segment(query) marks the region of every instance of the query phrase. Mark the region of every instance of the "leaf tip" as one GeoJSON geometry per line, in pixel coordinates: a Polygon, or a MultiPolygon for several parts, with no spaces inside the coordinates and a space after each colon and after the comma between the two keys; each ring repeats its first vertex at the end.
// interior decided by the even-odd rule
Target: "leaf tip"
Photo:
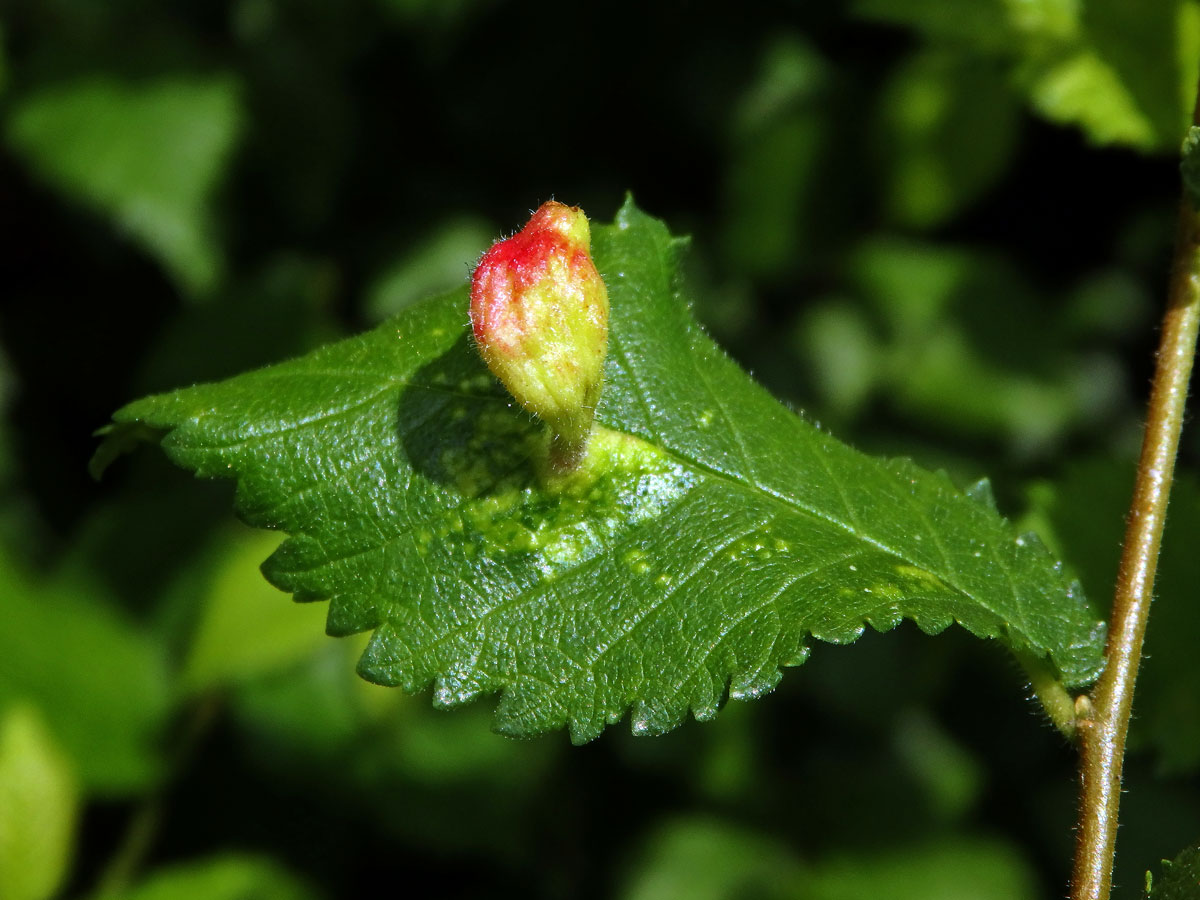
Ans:
{"type": "Polygon", "coordinates": [[[139,421],[124,422],[114,421],[94,431],[92,436],[101,438],[101,442],[93,453],[87,465],[88,473],[94,480],[99,481],[108,468],[118,457],[130,452],[142,443],[160,443],[164,432],[139,421]]]}
{"type": "Polygon", "coordinates": [[[983,477],[968,487],[965,491],[967,496],[991,512],[999,512],[992,486],[989,478],[983,477]]]}

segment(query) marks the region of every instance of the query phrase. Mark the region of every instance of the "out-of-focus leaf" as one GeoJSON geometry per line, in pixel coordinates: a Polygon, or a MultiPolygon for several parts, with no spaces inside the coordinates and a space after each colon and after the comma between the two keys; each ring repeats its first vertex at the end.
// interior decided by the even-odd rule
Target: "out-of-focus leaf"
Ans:
{"type": "Polygon", "coordinates": [[[1000,0],[984,0],[967,4],[947,4],[938,0],[856,0],[853,6],[855,14],[869,20],[912,28],[935,40],[942,41],[952,46],[978,47],[999,51],[1007,50],[1012,41],[1009,6],[1027,5],[1040,7],[1048,4],[1038,2],[1027,4],[1008,4],[1000,0]]]}
{"type": "Polygon", "coordinates": [[[1135,4],[1114,0],[1080,3],[1075,0],[985,0],[967,5],[938,3],[934,0],[860,0],[854,10],[865,18],[915,28],[941,47],[970,56],[988,55],[1010,66],[1015,83],[1025,91],[1034,110],[1052,121],[1079,126],[1095,144],[1123,144],[1143,151],[1174,152],[1190,117],[1200,56],[1200,16],[1191,0],[1149,0],[1135,4]]]}
{"type": "Polygon", "coordinates": [[[1197,70],[1200,66],[1200,3],[1195,0],[1180,0],[1176,12],[1175,30],[1177,43],[1176,50],[1176,71],[1178,93],[1177,98],[1178,108],[1183,111],[1182,121],[1185,127],[1191,125],[1191,118],[1188,114],[1196,102],[1197,84],[1197,70]]]}
{"type": "Polygon", "coordinates": [[[1034,109],[1047,119],[1065,124],[1077,124],[1097,144],[1122,144],[1141,149],[1152,149],[1158,141],[1153,123],[1138,106],[1118,74],[1105,60],[1091,50],[1080,50],[1074,54],[1036,68],[1031,67],[1027,75],[1029,98],[1034,109]]]}
{"type": "Polygon", "coordinates": [[[394,262],[382,272],[367,291],[366,314],[371,321],[380,321],[429,296],[450,290],[466,282],[472,266],[495,238],[495,230],[483,220],[465,216],[445,222],[426,240],[394,262]]]}
{"type": "Polygon", "coordinates": [[[728,707],[723,711],[719,727],[710,732],[706,746],[699,760],[699,769],[694,781],[705,794],[718,800],[732,801],[745,796],[752,788],[756,778],[762,778],[762,768],[759,764],[757,739],[758,734],[755,730],[755,706],[738,704],[728,707]]]}
{"type": "Polygon", "coordinates": [[[1012,90],[1001,63],[942,50],[918,53],[896,71],[882,93],[880,116],[883,165],[890,171],[886,184],[886,205],[892,218],[900,224],[922,228],[940,225],[971,204],[999,178],[1010,160],[1019,135],[1019,96],[1012,90]]]}
{"type": "Polygon", "coordinates": [[[250,522],[292,533],[266,566],[273,581],[303,599],[331,599],[328,628],[335,635],[376,629],[359,668],[371,680],[416,691],[436,682],[436,701],[449,706],[501,689],[497,727],[514,734],[538,733],[568,724],[576,741],[590,740],[633,708],[633,730],[650,735],[672,729],[691,711],[699,718],[714,717],[724,696],[759,697],[808,654],[808,638],[847,644],[869,624],[886,631],[908,617],[933,634],[955,623],[1052,666],[1068,686],[1088,683],[1100,669],[1103,625],[1086,616],[1076,588],[1033,536],[1018,535],[985,500],[909,463],[875,461],[836,441],[781,406],[723,355],[694,324],[674,273],[681,242],[628,202],[613,225],[594,228],[596,264],[608,274],[613,314],[606,388],[588,466],[559,488],[537,475],[546,436],[510,404],[468,343],[462,293],[424,303],[366,334],[264,370],[135,402],[117,414],[119,423],[160,427],[169,456],[204,476],[237,476],[239,512],[250,522]]]}
{"type": "Polygon", "coordinates": [[[0,547],[0,676],[0,703],[24,700],[38,704],[55,736],[75,760],[84,789],[103,794],[120,794],[141,788],[157,776],[161,765],[157,742],[168,704],[165,668],[147,637],[118,615],[108,599],[95,583],[77,580],[63,583],[38,580],[0,547]]]}
{"type": "Polygon", "coordinates": [[[242,115],[236,83],[229,77],[195,78],[171,77],[140,83],[94,78],[48,87],[22,98],[12,112],[7,129],[8,142],[33,170],[64,194],[110,217],[116,225],[158,258],[187,295],[202,295],[212,290],[222,278],[223,256],[212,226],[210,201],[229,161],[241,129],[242,115]]]}
{"type": "Polygon", "coordinates": [[[920,784],[933,812],[941,821],[957,821],[972,808],[978,798],[984,784],[984,774],[975,758],[960,745],[930,717],[918,712],[909,712],[898,720],[895,736],[896,752],[915,781],[920,784]]]}
{"type": "Polygon", "coordinates": [[[761,74],[744,95],[737,110],[725,193],[726,201],[722,245],[727,261],[738,271],[755,276],[773,276],[805,259],[809,221],[807,207],[808,195],[826,135],[825,113],[819,101],[827,75],[824,61],[810,45],[794,36],[778,39],[764,54],[761,74]]]}
{"type": "Polygon", "coordinates": [[[273,861],[243,856],[219,856],[208,859],[163,868],[151,874],[140,884],[118,895],[114,900],[314,900],[318,895],[310,888],[273,861]]]}
{"type": "Polygon", "coordinates": [[[364,639],[348,638],[303,659],[291,668],[245,682],[234,694],[233,705],[246,730],[255,734],[269,756],[283,748],[320,766],[337,764],[368,787],[371,780],[387,777],[432,785],[478,782],[510,782],[533,778],[544,756],[534,744],[510,742],[482,727],[488,715],[483,707],[469,707],[463,715],[449,716],[406,695],[365,682],[354,675],[352,663],[365,644],[364,639]]]}
{"type": "Polygon", "coordinates": [[[204,592],[203,603],[182,671],[182,685],[185,690],[199,691],[280,668],[312,652],[323,639],[324,608],[301,604],[297,609],[287,596],[264,580],[259,569],[259,562],[278,547],[281,537],[270,533],[240,529],[218,540],[210,570],[211,583],[204,592]]]}
{"type": "Polygon", "coordinates": [[[811,361],[812,390],[821,399],[823,408],[842,418],[851,418],[861,410],[886,370],[884,351],[865,315],[844,298],[835,298],[828,302],[815,304],[806,310],[797,333],[798,351],[803,359],[811,361]]]}
{"type": "Polygon", "coordinates": [[[653,836],[621,895],[624,900],[738,900],[742,898],[802,898],[806,900],[856,900],[882,896],[894,900],[1033,900],[1039,896],[1036,877],[1028,863],[1009,845],[996,841],[964,839],[933,840],[881,853],[862,848],[850,857],[801,863],[769,837],[722,822],[693,819],[668,823],[653,836]]]}
{"type": "Polygon", "coordinates": [[[251,757],[268,770],[279,791],[306,791],[316,782],[331,805],[362,809],[392,839],[411,845],[500,860],[528,857],[538,867],[539,851],[530,845],[527,818],[539,801],[557,755],[566,749],[555,739],[515,742],[489,730],[490,709],[478,703],[450,714],[416,698],[363,681],[354,674],[353,661],[366,640],[351,638],[325,644],[325,648],[290,668],[239,684],[230,699],[241,742],[251,757]]]}
{"type": "Polygon", "coordinates": [[[849,273],[866,308],[845,297],[806,311],[799,322],[798,340],[824,403],[843,416],[863,406],[871,395],[886,394],[903,415],[962,434],[1004,438],[1021,455],[1045,454],[1073,430],[1100,422],[1124,397],[1123,378],[1113,359],[1093,352],[1071,351],[1074,339],[1083,347],[1093,339],[1079,319],[1092,302],[1083,297],[1080,308],[1059,316],[1040,303],[1029,285],[1001,259],[971,250],[887,238],[868,241],[851,258],[849,273]]]}
{"type": "Polygon", "coordinates": [[[0,896],[7,900],[46,900],[54,895],[69,869],[78,808],[78,793],[75,773],[71,762],[47,729],[36,707],[13,703],[0,712],[0,896]]]}
{"type": "MultiPolygon", "coordinates": [[[[1200,900],[1200,846],[1186,849],[1172,860],[1163,860],[1161,876],[1153,879],[1152,886],[1147,895],[1147,900],[1200,900]]],[[[1148,872],[1147,885],[1152,883],[1148,872]]]]}
{"type": "Polygon", "coordinates": [[[806,880],[801,866],[784,847],[762,835],[718,821],[698,819],[684,820],[665,824],[645,845],[641,858],[621,895],[622,900],[732,900],[751,897],[772,900],[808,896],[798,889],[806,880]]]}
{"type": "Polygon", "coordinates": [[[998,841],[952,838],[920,844],[878,855],[858,853],[816,867],[811,880],[799,895],[808,900],[860,900],[871,897],[886,897],[891,900],[1036,900],[1041,896],[1035,871],[1012,846],[998,841]]]}
{"type": "Polygon", "coordinates": [[[1109,64],[1135,107],[1150,124],[1152,136],[1147,148],[1175,152],[1191,119],[1197,76],[1200,71],[1200,55],[1185,60],[1182,55],[1196,39],[1196,33],[1186,37],[1180,30],[1196,26],[1180,15],[1185,0],[1140,0],[1136,5],[1119,0],[1087,0],[1079,5],[1087,37],[1099,56],[1109,64]],[[1181,73],[1190,75],[1192,89],[1181,99],[1179,86],[1181,73]]]}
{"type": "Polygon", "coordinates": [[[1115,268],[1103,268],[1089,275],[1074,288],[1064,316],[1064,324],[1070,333],[1089,340],[1102,339],[1112,341],[1133,334],[1148,325],[1153,305],[1147,285],[1133,276],[1129,271],[1115,268]]]}

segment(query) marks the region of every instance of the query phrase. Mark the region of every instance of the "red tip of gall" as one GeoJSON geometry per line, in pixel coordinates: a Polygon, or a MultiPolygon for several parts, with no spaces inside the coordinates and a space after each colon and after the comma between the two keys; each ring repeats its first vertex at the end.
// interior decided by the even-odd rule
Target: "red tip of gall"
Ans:
{"type": "Polygon", "coordinates": [[[477,347],[489,367],[523,406],[549,423],[557,438],[584,446],[601,385],[603,361],[607,349],[608,293],[590,257],[590,231],[586,217],[580,209],[552,201],[542,205],[520,232],[494,245],[481,259],[472,276],[470,315],[477,347]]]}
{"type": "Polygon", "coordinates": [[[480,344],[495,343],[500,348],[511,350],[528,324],[520,298],[551,276],[551,265],[561,270],[553,275],[565,283],[599,277],[590,258],[586,219],[583,219],[583,241],[579,239],[579,220],[583,215],[580,210],[551,200],[541,206],[523,229],[509,238],[499,242],[486,252],[473,273],[471,289],[471,317],[475,338],[480,344]]]}

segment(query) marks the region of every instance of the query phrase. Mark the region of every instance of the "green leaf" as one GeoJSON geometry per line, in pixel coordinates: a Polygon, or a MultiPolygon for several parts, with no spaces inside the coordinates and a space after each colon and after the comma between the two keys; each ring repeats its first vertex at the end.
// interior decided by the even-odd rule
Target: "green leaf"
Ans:
{"type": "Polygon", "coordinates": [[[575,741],[588,741],[631,709],[635,733],[659,733],[678,725],[690,709],[700,720],[714,716],[726,693],[740,699],[758,696],[778,683],[780,667],[804,662],[810,640],[851,643],[868,625],[886,631],[908,616],[930,634],[957,623],[1054,667],[1068,687],[1089,683],[1100,670],[1103,625],[1090,619],[1078,591],[1033,535],[1019,536],[990,505],[906,461],[875,461],[847,447],[784,408],[738,369],[694,324],[675,271],[682,241],[628,203],[612,225],[594,228],[594,256],[609,285],[613,320],[606,382],[589,464],[573,478],[551,484],[540,473],[545,437],[491,379],[469,344],[463,291],[411,308],[373,331],[255,373],[137,401],[117,413],[118,430],[147,426],[163,430],[162,447],[175,462],[202,475],[238,478],[237,507],[247,522],[292,534],[263,567],[269,579],[301,600],[330,599],[327,630],[334,635],[376,629],[359,667],[367,679],[415,691],[435,683],[435,703],[448,706],[502,690],[496,727],[517,735],[569,725],[575,741]]]}
{"type": "Polygon", "coordinates": [[[48,731],[35,707],[24,705],[11,705],[0,718],[0,896],[8,900],[45,900],[53,895],[69,869],[78,807],[76,777],[71,762],[48,731]]]}
{"type": "Polygon", "coordinates": [[[120,616],[94,582],[37,579],[0,545],[0,618],[6,625],[0,629],[0,703],[22,701],[38,704],[55,736],[75,760],[83,787],[102,794],[119,794],[140,788],[157,776],[161,765],[157,743],[167,708],[166,673],[148,638],[120,616]]]}
{"type": "Polygon", "coordinates": [[[317,895],[292,875],[270,860],[230,855],[177,865],[157,871],[136,887],[118,895],[119,900],[250,900],[310,900],[317,895]]]}
{"type": "Polygon", "coordinates": [[[227,77],[199,78],[170,77],[135,85],[95,77],[78,82],[46,88],[23,99],[12,112],[6,137],[14,149],[36,171],[57,189],[106,215],[164,264],[186,294],[202,294],[211,290],[219,280],[224,263],[210,222],[209,200],[226,167],[240,131],[241,113],[236,84],[227,77]]]}
{"type": "MultiPolygon", "coordinates": [[[[1161,877],[1153,880],[1153,888],[1147,890],[1147,900],[1200,900],[1200,845],[1182,851],[1173,861],[1163,860],[1161,877]]],[[[1147,885],[1151,884],[1148,872],[1147,885]]]]}

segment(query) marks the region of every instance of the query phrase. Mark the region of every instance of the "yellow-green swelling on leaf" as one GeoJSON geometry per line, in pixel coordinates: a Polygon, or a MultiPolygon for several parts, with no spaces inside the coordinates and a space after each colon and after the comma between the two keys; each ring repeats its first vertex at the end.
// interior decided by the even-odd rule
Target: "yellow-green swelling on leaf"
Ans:
{"type": "Polygon", "coordinates": [[[136,791],[154,780],[160,772],[159,733],[167,712],[166,669],[148,637],[116,611],[111,600],[94,582],[35,577],[0,545],[0,679],[0,704],[23,701],[39,705],[53,734],[75,761],[82,786],[90,793],[114,796],[136,791]]]}
{"type": "Polygon", "coordinates": [[[240,529],[218,541],[211,577],[190,643],[181,677],[184,690],[199,691],[279,669],[312,652],[322,637],[323,609],[311,607],[293,608],[287,597],[260,577],[258,566],[262,559],[276,549],[281,540],[279,535],[240,529]]]}
{"type": "Polygon", "coordinates": [[[1088,684],[1100,670],[1104,626],[1092,619],[1074,585],[1034,537],[1017,535],[982,494],[967,496],[939,474],[858,453],[785,409],[724,355],[693,321],[675,267],[684,243],[628,202],[612,225],[594,228],[594,256],[608,280],[613,317],[604,388],[589,465],[574,475],[548,484],[544,472],[544,434],[487,373],[465,334],[465,290],[418,305],[372,331],[268,369],[135,402],[117,413],[118,429],[149,426],[164,431],[161,446],[173,460],[203,476],[237,478],[237,510],[250,523],[292,535],[264,565],[266,576],[301,600],[330,600],[327,628],[334,635],[376,629],[359,666],[365,678],[415,691],[434,684],[436,704],[451,705],[500,690],[497,727],[524,735],[568,725],[575,741],[589,740],[630,711],[635,733],[666,732],[691,712],[702,720],[715,715],[726,693],[743,700],[770,691],[784,667],[805,661],[811,640],[848,644],[868,625],[886,631],[908,617],[930,634],[956,623],[1048,663],[1069,687],[1088,684]]]}
{"type": "Polygon", "coordinates": [[[226,855],[176,865],[154,872],[138,885],[114,895],[106,895],[106,900],[218,900],[312,900],[318,895],[273,861],[246,856],[226,855]]]}
{"type": "Polygon", "coordinates": [[[15,704],[0,709],[0,896],[7,900],[45,900],[55,894],[69,868],[78,809],[77,779],[71,761],[57,743],[34,706],[15,704]]]}
{"type": "Polygon", "coordinates": [[[1183,851],[1172,861],[1163,860],[1161,874],[1152,880],[1147,872],[1147,900],[1200,900],[1200,845],[1183,851]]]}
{"type": "Polygon", "coordinates": [[[38,175],[67,196],[111,218],[118,229],[127,233],[162,263],[186,295],[201,295],[213,289],[221,278],[224,261],[211,224],[210,200],[237,143],[242,118],[237,85],[224,76],[204,78],[167,77],[140,83],[125,83],[96,77],[42,89],[23,98],[10,113],[6,137],[10,146],[38,175]]]}

